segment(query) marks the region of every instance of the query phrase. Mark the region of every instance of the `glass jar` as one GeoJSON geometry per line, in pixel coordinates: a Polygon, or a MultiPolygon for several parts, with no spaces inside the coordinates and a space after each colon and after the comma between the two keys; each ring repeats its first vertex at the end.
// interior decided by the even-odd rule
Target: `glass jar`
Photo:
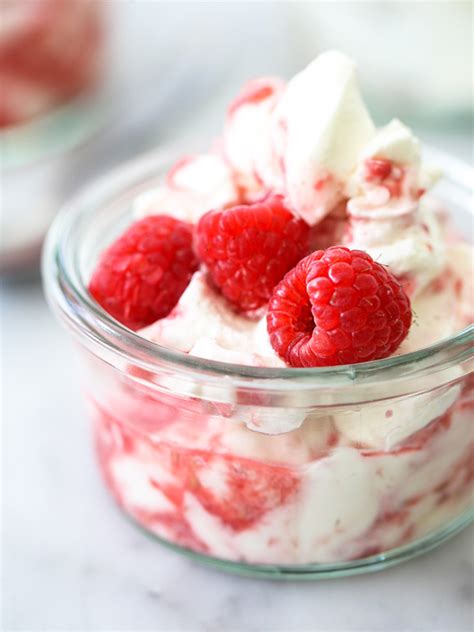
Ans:
{"type": "Polygon", "coordinates": [[[87,0],[34,0],[2,0],[0,39],[0,79],[3,89],[0,104],[0,129],[9,128],[29,121],[75,99],[86,92],[90,92],[97,84],[101,75],[103,34],[103,3],[87,0]]]}
{"type": "MultiPolygon", "coordinates": [[[[232,365],[193,357],[158,346],[128,330],[109,317],[88,295],[87,282],[100,252],[131,220],[131,203],[138,194],[157,184],[173,162],[170,153],[150,154],[111,173],[73,200],[59,215],[49,233],[44,255],[44,282],[51,307],[79,344],[86,393],[99,463],[108,488],[123,511],[157,540],[196,559],[234,572],[271,577],[313,578],[358,573],[390,566],[436,546],[468,524],[473,519],[472,498],[474,434],[473,422],[473,326],[431,347],[399,357],[351,366],[307,369],[269,369],[232,365]]],[[[446,174],[436,193],[452,212],[457,226],[471,226],[470,169],[452,159],[434,152],[430,154],[446,174]]]]}
{"type": "Polygon", "coordinates": [[[82,146],[93,137],[104,124],[106,105],[106,29],[105,4],[91,0],[34,0],[2,0],[0,28],[0,83],[2,90],[0,97],[0,165],[2,181],[2,212],[0,216],[0,277],[14,277],[37,270],[42,240],[71,180],[68,169],[81,154],[82,146]]]}

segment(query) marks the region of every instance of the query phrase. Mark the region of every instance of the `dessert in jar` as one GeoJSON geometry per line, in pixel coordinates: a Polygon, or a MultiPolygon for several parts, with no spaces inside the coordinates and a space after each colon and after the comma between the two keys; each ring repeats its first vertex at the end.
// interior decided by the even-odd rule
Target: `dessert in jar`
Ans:
{"type": "Polygon", "coordinates": [[[0,12],[0,79],[2,86],[0,101],[0,128],[6,128],[27,122],[75,98],[92,89],[98,80],[100,68],[100,50],[102,42],[102,3],[89,0],[2,0],[0,12]]]}
{"type": "Polygon", "coordinates": [[[441,174],[422,161],[419,141],[398,119],[376,130],[359,91],[354,63],[339,52],[327,52],[286,83],[273,77],[249,82],[229,107],[222,137],[206,153],[181,157],[153,187],[149,177],[158,166],[149,164],[146,179],[120,174],[82,198],[52,228],[45,257],[45,279],[50,301],[76,335],[83,349],[86,387],[100,465],[110,491],[124,511],[160,540],[232,569],[303,576],[353,572],[398,562],[445,539],[472,519],[473,449],[472,316],[472,247],[461,239],[450,217],[451,209],[429,192],[441,174]]]}

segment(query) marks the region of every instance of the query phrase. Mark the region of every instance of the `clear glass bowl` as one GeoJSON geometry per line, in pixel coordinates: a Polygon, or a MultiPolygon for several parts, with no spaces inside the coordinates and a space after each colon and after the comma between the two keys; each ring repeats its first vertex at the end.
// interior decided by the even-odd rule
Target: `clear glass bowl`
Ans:
{"type": "MultiPolygon", "coordinates": [[[[381,361],[333,368],[299,369],[268,369],[231,365],[192,357],[158,346],[134,334],[109,317],[87,294],[87,281],[99,253],[131,220],[131,204],[136,195],[156,184],[173,162],[173,151],[149,155],[130,163],[97,182],[63,209],[51,228],[44,253],[43,270],[46,292],[52,308],[80,345],[85,391],[92,418],[99,463],[109,490],[125,513],[155,539],[203,562],[242,574],[301,579],[353,574],[384,568],[431,549],[467,525],[473,519],[472,494],[474,441],[473,414],[473,327],[421,351],[381,361]]],[[[437,191],[460,228],[472,226],[469,167],[431,150],[430,156],[446,173],[437,191]]]]}

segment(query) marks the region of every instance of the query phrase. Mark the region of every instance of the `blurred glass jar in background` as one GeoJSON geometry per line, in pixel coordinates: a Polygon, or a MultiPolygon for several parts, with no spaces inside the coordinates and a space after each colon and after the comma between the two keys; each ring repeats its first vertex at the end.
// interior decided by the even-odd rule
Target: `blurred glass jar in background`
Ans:
{"type": "Polygon", "coordinates": [[[0,27],[0,82],[2,86],[0,101],[0,127],[3,128],[23,123],[66,102],[91,89],[97,82],[100,75],[101,61],[98,53],[103,40],[102,2],[82,0],[2,0],[0,27]]]}
{"type": "Polygon", "coordinates": [[[438,128],[457,129],[470,126],[472,110],[472,3],[459,1],[433,2],[406,2],[394,0],[383,2],[307,2],[291,4],[292,16],[301,34],[299,55],[311,60],[318,52],[332,48],[339,48],[356,60],[367,99],[380,120],[398,116],[411,125],[438,128]]]}
{"type": "Polygon", "coordinates": [[[72,151],[96,129],[99,120],[98,95],[100,91],[105,68],[105,39],[104,2],[92,0],[2,0],[0,8],[0,118],[1,184],[0,274],[10,274],[29,267],[37,262],[43,236],[61,200],[60,192],[61,170],[65,154],[72,151]]]}

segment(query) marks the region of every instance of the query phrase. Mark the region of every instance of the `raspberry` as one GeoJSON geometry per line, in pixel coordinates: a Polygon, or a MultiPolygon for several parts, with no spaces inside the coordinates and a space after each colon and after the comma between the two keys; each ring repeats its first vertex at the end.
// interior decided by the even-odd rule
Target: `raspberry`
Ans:
{"type": "Polygon", "coordinates": [[[191,225],[164,215],[155,215],[136,222],[103,253],[89,284],[89,291],[95,299],[109,314],[128,327],[134,330],[142,328],[167,315],[176,304],[198,266],[192,247],[192,229],[191,225]]]}
{"type": "Polygon", "coordinates": [[[412,315],[410,301],[399,282],[387,268],[374,261],[367,253],[342,247],[331,247],[324,251],[319,250],[302,260],[294,269],[290,271],[274,290],[267,316],[267,326],[272,346],[281,358],[288,364],[295,367],[328,366],[355,363],[385,358],[396,350],[406,336],[411,325],[412,315]]]}
{"type": "Polygon", "coordinates": [[[298,219],[285,207],[281,196],[274,196],[247,206],[236,206],[228,209],[211,212],[202,217],[198,225],[196,239],[196,250],[199,257],[206,265],[213,282],[236,309],[244,311],[256,309],[267,303],[275,286],[283,277],[304,255],[307,250],[309,228],[304,221],[298,219]]]}

